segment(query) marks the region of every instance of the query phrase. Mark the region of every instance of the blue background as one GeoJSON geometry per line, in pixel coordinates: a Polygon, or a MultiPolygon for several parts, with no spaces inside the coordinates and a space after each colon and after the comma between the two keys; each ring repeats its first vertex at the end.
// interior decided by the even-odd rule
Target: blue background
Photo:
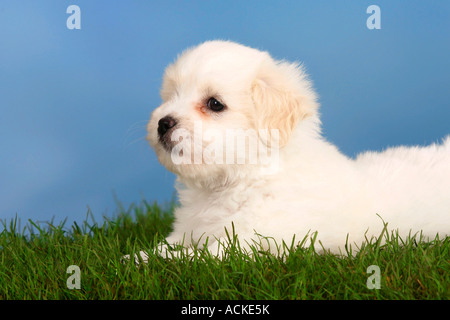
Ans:
{"type": "Polygon", "coordinates": [[[124,1],[0,0],[0,219],[10,219],[17,215],[22,221],[30,218],[40,221],[57,220],[83,220],[89,207],[97,218],[114,216],[118,211],[114,196],[126,206],[143,200],[165,202],[172,199],[174,176],[161,166],[145,140],[145,126],[151,111],[160,104],[159,89],[164,68],[184,49],[210,39],[229,39],[270,52],[275,58],[303,61],[319,93],[324,135],[350,157],[369,148],[377,150],[399,144],[426,144],[438,141],[450,132],[450,18],[450,1],[164,1],[124,1]],[[77,4],[81,10],[81,30],[69,30],[66,26],[67,6],[77,4]],[[368,30],[366,8],[373,3],[381,7],[381,30],[368,30]]]}

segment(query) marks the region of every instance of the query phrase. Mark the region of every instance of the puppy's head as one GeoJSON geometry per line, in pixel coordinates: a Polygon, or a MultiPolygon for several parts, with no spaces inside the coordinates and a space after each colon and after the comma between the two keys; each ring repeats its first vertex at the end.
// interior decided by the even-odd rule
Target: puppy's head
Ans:
{"type": "Polygon", "coordinates": [[[148,124],[148,139],[155,150],[161,163],[182,178],[211,181],[217,178],[228,180],[231,175],[238,175],[264,163],[260,159],[263,147],[270,149],[265,155],[271,154],[286,146],[294,129],[301,120],[316,115],[317,109],[316,97],[304,73],[298,65],[272,59],[268,53],[226,41],[209,41],[182,53],[175,62],[166,68],[161,89],[162,104],[154,111],[148,124]]]}

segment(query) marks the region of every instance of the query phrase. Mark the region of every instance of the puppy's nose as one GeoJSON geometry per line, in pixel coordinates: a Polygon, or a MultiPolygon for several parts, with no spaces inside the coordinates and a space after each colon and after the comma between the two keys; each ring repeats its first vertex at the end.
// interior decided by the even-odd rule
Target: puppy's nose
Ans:
{"type": "Polygon", "coordinates": [[[172,117],[171,116],[167,116],[162,118],[158,121],[158,128],[157,130],[160,136],[162,137],[166,132],[177,124],[176,120],[172,117]]]}

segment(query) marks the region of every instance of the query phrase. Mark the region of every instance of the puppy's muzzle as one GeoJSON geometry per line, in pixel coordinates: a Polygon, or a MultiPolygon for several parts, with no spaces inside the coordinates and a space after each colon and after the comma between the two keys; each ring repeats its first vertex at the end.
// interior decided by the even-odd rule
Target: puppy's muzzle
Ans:
{"type": "Polygon", "coordinates": [[[159,139],[161,143],[166,149],[166,150],[170,150],[172,145],[171,142],[169,131],[177,125],[177,121],[171,116],[165,116],[158,121],[158,128],[157,128],[159,139]]]}

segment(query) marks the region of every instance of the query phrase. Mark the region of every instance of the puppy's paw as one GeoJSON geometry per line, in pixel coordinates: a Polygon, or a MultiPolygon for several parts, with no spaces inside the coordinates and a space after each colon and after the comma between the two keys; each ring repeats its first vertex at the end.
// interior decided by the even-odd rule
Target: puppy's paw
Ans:
{"type": "Polygon", "coordinates": [[[180,245],[171,245],[159,243],[153,250],[154,254],[161,257],[165,259],[181,259],[184,257],[193,257],[194,253],[193,249],[189,247],[187,248],[180,245]]]}
{"type": "MultiPolygon", "coordinates": [[[[138,265],[142,262],[146,264],[148,263],[149,258],[148,254],[144,251],[140,251],[138,256],[138,254],[135,254],[134,256],[135,264],[138,265]]],[[[121,258],[121,262],[125,264],[126,263],[130,260],[131,260],[131,256],[129,255],[125,255],[121,258]]]]}

